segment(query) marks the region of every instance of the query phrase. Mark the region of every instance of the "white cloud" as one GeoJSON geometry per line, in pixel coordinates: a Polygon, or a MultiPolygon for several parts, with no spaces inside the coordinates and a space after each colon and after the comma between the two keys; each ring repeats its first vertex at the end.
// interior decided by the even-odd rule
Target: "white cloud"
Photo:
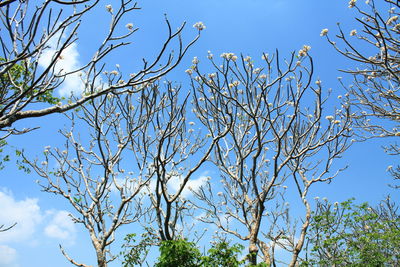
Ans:
{"type": "Polygon", "coordinates": [[[26,198],[22,200],[16,200],[11,191],[0,187],[0,225],[7,227],[17,223],[14,227],[7,231],[0,233],[0,267],[17,267],[18,251],[8,245],[14,243],[20,245],[37,245],[42,236],[51,238],[60,239],[70,244],[73,244],[77,231],[73,222],[69,216],[67,211],[59,210],[43,211],[38,204],[38,198],[26,198]]]}
{"type": "Polygon", "coordinates": [[[17,261],[17,252],[15,249],[5,245],[0,245],[0,267],[17,267],[18,265],[16,261],[17,261]]]}
{"type": "MultiPolygon", "coordinates": [[[[80,66],[79,59],[80,56],[77,47],[77,43],[72,43],[62,52],[55,66],[55,72],[59,72],[66,73],[77,70],[80,66]]],[[[76,97],[84,90],[83,84],[81,78],[78,73],[74,73],[67,76],[59,88],[59,92],[60,96],[69,97],[72,91],[76,97]]],[[[42,53],[38,61],[40,67],[47,68],[51,62],[55,54],[58,50],[57,45],[58,36],[56,36],[48,42],[49,47],[42,53]]]]}
{"type": "MultiPolygon", "coordinates": [[[[208,176],[200,176],[199,178],[195,179],[189,179],[189,180],[185,186],[184,190],[182,191],[181,195],[183,198],[187,198],[192,195],[192,191],[196,191],[197,190],[203,185],[205,185],[208,180],[208,176]]],[[[179,189],[182,183],[182,181],[181,177],[176,176],[171,179],[168,183],[169,188],[172,189],[173,193],[176,193],[179,189]]]]}
{"type": "Polygon", "coordinates": [[[4,225],[5,227],[10,226],[15,223],[17,223],[13,228],[0,234],[0,243],[13,242],[19,242],[29,240],[36,231],[38,224],[42,223],[43,217],[40,208],[38,204],[38,199],[34,198],[27,198],[24,200],[15,200],[11,192],[7,190],[2,190],[4,191],[0,191],[0,225],[4,225]]]}
{"type": "Polygon", "coordinates": [[[53,238],[59,239],[70,242],[72,244],[74,243],[77,231],[75,227],[75,223],[72,221],[70,215],[69,217],[69,212],[65,211],[59,211],[55,212],[49,212],[49,214],[53,216],[53,217],[49,224],[45,227],[44,231],[46,236],[53,238]]]}
{"type": "MultiPolygon", "coordinates": [[[[206,184],[208,180],[208,176],[203,175],[196,179],[189,179],[189,180],[186,184],[184,189],[181,194],[181,197],[186,198],[190,197],[193,193],[192,191],[197,191],[201,186],[206,184]]],[[[174,176],[169,180],[167,185],[168,189],[172,195],[178,191],[182,184],[182,180],[183,180],[181,176],[174,176]]],[[[154,192],[156,188],[156,184],[157,180],[156,179],[152,179],[146,189],[150,192],[154,192]]]]}

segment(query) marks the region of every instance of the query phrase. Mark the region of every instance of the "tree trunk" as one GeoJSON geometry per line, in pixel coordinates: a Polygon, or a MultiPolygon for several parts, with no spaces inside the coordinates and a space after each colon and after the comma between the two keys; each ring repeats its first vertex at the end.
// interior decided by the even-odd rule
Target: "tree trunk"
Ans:
{"type": "Polygon", "coordinates": [[[107,262],[105,252],[104,250],[96,248],[97,261],[98,267],[107,267],[107,262]]]}
{"type": "Polygon", "coordinates": [[[258,249],[256,242],[254,242],[253,238],[251,238],[249,248],[249,256],[248,254],[249,263],[252,265],[257,265],[257,261],[258,249]]]}
{"type": "Polygon", "coordinates": [[[99,267],[107,267],[107,264],[106,253],[104,249],[104,248],[101,247],[100,244],[97,244],[96,247],[97,265],[99,267]]]}

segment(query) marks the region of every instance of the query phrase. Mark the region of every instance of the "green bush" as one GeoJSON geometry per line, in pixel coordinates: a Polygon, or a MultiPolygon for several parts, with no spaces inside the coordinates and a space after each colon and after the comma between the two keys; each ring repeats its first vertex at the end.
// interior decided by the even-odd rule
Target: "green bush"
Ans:
{"type": "Polygon", "coordinates": [[[397,212],[397,207],[388,199],[382,202],[378,207],[374,208],[365,203],[359,205],[355,205],[352,199],[344,202],[332,204],[326,201],[318,203],[317,211],[314,214],[309,233],[308,242],[311,247],[310,254],[301,265],[305,266],[400,266],[400,216],[397,212]]]}

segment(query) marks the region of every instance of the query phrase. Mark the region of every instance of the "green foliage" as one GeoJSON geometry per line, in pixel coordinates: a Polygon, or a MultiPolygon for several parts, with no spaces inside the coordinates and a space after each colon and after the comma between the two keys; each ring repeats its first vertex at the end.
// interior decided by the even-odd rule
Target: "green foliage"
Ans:
{"type": "MultiPolygon", "coordinates": [[[[62,98],[55,97],[53,90],[44,90],[41,88],[34,88],[29,86],[32,74],[32,66],[25,62],[21,62],[12,65],[8,70],[0,75],[0,99],[2,99],[0,103],[0,108],[7,104],[7,100],[13,100],[24,94],[26,95],[21,99],[26,99],[33,96],[35,101],[44,103],[55,104],[59,102],[62,98]]],[[[0,64],[6,62],[5,58],[0,57],[0,64]]]]}
{"type": "Polygon", "coordinates": [[[16,157],[17,155],[17,160],[16,162],[18,169],[23,171],[28,174],[32,171],[31,170],[29,167],[28,161],[24,158],[23,157],[23,151],[16,149],[15,152],[16,157]]]}
{"type": "Polygon", "coordinates": [[[4,154],[4,148],[7,144],[8,143],[4,140],[0,140],[0,169],[1,171],[4,167],[4,163],[9,161],[10,160],[10,156],[8,154],[4,155],[3,152],[4,154]]]}
{"type": "Polygon", "coordinates": [[[173,241],[167,240],[169,241],[163,241],[160,246],[160,255],[157,262],[155,266],[158,267],[190,267],[201,266],[202,255],[198,249],[193,242],[189,242],[186,240],[171,240],[173,241]]]}
{"type": "Polygon", "coordinates": [[[121,246],[124,250],[119,254],[123,257],[122,266],[125,267],[131,267],[139,265],[142,265],[148,253],[151,246],[154,242],[154,238],[153,238],[147,233],[141,234],[141,240],[136,245],[136,234],[128,234],[124,239],[125,243],[121,246]]]}
{"type": "MultiPolygon", "coordinates": [[[[245,259],[241,260],[238,259],[245,246],[238,244],[231,245],[230,247],[228,242],[215,242],[206,254],[202,254],[196,246],[194,242],[190,242],[186,240],[173,240],[171,241],[162,241],[159,247],[160,255],[155,266],[160,267],[235,267],[244,266],[245,262],[245,259]]],[[[123,258],[123,267],[131,267],[141,265],[143,264],[145,260],[150,248],[155,242],[154,238],[147,233],[141,235],[141,239],[138,244],[136,241],[136,234],[130,234],[125,237],[125,244],[121,247],[124,249],[120,254],[123,258]]],[[[266,265],[257,265],[257,267],[263,267],[266,265]]]]}
{"type": "Polygon", "coordinates": [[[238,257],[244,248],[244,246],[239,244],[235,244],[230,247],[228,242],[218,242],[213,245],[208,251],[208,255],[203,257],[202,266],[206,267],[221,266],[237,267],[244,264],[245,260],[238,260],[238,257]]]}
{"type": "Polygon", "coordinates": [[[302,266],[397,266],[400,264],[400,216],[397,212],[397,208],[389,199],[383,202],[376,208],[372,208],[366,203],[359,205],[355,205],[351,199],[342,203],[329,204],[326,200],[324,203],[318,203],[318,208],[313,217],[309,234],[309,243],[311,246],[310,257],[302,263],[302,266]]]}
{"type": "Polygon", "coordinates": [[[271,266],[263,262],[260,262],[262,263],[258,263],[257,265],[248,265],[245,267],[267,267],[271,266]]]}

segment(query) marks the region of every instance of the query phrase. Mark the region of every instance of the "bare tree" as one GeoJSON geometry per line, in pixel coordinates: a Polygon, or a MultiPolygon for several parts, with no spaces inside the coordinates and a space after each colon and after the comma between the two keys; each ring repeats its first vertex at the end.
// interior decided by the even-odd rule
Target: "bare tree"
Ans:
{"type": "MultiPolygon", "coordinates": [[[[89,102],[82,106],[81,112],[68,115],[72,125],[71,129],[59,131],[65,136],[66,142],[63,150],[59,148],[46,148],[44,152],[45,158],[41,163],[37,160],[31,161],[24,156],[25,160],[39,175],[45,179],[45,183],[39,182],[45,192],[57,194],[65,198],[74,209],[77,215],[70,214],[73,221],[82,225],[87,229],[97,256],[97,266],[105,266],[116,258],[110,251],[109,246],[115,239],[115,233],[120,226],[136,222],[147,212],[143,203],[143,189],[153,175],[146,162],[131,163],[132,154],[140,144],[141,136],[155,109],[155,103],[150,101],[146,102],[140,100],[145,98],[154,99],[152,90],[143,89],[142,93],[123,95],[114,95],[110,93],[89,102]],[[88,128],[88,133],[80,134],[82,127],[88,128]]],[[[67,255],[60,245],[62,252],[70,262],[77,266],[88,266],[79,263],[67,255]]]]}
{"type": "MultiPolygon", "coordinates": [[[[400,97],[399,92],[400,76],[399,53],[400,49],[399,42],[400,24],[398,19],[400,2],[390,0],[378,1],[372,0],[358,4],[353,0],[349,2],[349,7],[355,10],[359,28],[346,31],[339,25],[339,32],[336,36],[339,42],[329,37],[328,29],[324,29],[321,35],[325,35],[332,46],[341,54],[357,64],[353,69],[341,70],[353,76],[353,82],[351,86],[344,85],[348,90],[349,95],[345,100],[354,107],[355,127],[364,131],[360,134],[362,138],[381,137],[395,137],[400,136],[399,122],[400,118],[400,97]]],[[[385,149],[390,154],[399,155],[400,150],[397,144],[393,143],[385,149]]],[[[399,178],[400,168],[391,170],[395,178],[399,178]]]]}
{"type": "Polygon", "coordinates": [[[274,251],[276,245],[282,246],[292,252],[292,259],[289,266],[295,266],[302,248],[311,217],[311,207],[308,201],[308,194],[312,185],[318,182],[328,182],[336,176],[340,170],[332,173],[331,169],[334,159],[339,158],[348,146],[347,138],[350,132],[350,123],[347,105],[340,110],[331,109],[331,113],[324,117],[324,111],[329,95],[322,92],[321,81],[317,80],[313,86],[313,60],[308,56],[309,46],[304,46],[296,57],[293,52],[288,60],[280,62],[278,52],[274,55],[263,54],[264,67],[255,69],[253,61],[250,57],[238,57],[231,53],[222,53],[223,62],[219,66],[211,53],[207,56],[214,68],[214,72],[207,75],[200,72],[198,58],[193,59],[194,65],[187,72],[191,75],[195,96],[195,111],[203,124],[212,134],[229,127],[229,133],[216,144],[213,160],[218,167],[222,177],[218,192],[217,181],[212,180],[195,194],[207,205],[198,205],[206,211],[201,221],[215,224],[221,231],[248,243],[249,263],[256,266],[260,248],[264,262],[275,266],[276,262],[274,251]],[[287,198],[286,185],[293,185],[292,193],[297,194],[304,210],[301,226],[297,234],[291,227],[278,227],[276,222],[291,223],[285,203],[280,204],[278,196],[282,196],[283,202],[287,198]]]}
{"type": "Polygon", "coordinates": [[[39,1],[19,0],[1,1],[0,18],[2,25],[2,33],[0,37],[0,80],[1,84],[0,99],[0,129],[3,133],[2,140],[11,134],[20,134],[31,130],[27,129],[16,130],[13,126],[15,122],[26,118],[39,117],[54,113],[61,113],[77,107],[94,98],[112,91],[120,93],[135,91],[136,86],[152,81],[166,74],[178,64],[190,46],[198,39],[199,35],[184,46],[181,35],[185,22],[174,32],[169,22],[166,18],[167,30],[168,34],[164,43],[159,50],[150,61],[143,59],[143,66],[138,69],[132,70],[130,75],[124,74],[119,70],[108,70],[105,61],[106,56],[112,55],[117,49],[130,44],[130,39],[137,30],[130,22],[126,26],[126,33],[121,34],[121,21],[133,11],[138,10],[137,4],[130,0],[122,0],[117,8],[106,4],[104,12],[110,14],[110,26],[103,39],[94,50],[92,58],[75,69],[67,70],[62,67],[66,51],[78,40],[81,23],[86,16],[99,5],[100,0],[92,1],[84,0],[78,1],[70,0],[66,1],[52,0],[39,1]],[[63,101],[54,91],[61,86],[72,76],[79,76],[83,88],[67,88],[76,92],[68,97],[68,101],[63,101]],[[175,53],[171,53],[171,47],[176,43],[177,48],[175,53]],[[45,59],[45,54],[53,51],[50,59],[45,59]]]}
{"type": "MultiPolygon", "coordinates": [[[[98,266],[104,266],[116,258],[109,252],[109,246],[114,240],[115,231],[122,225],[140,221],[150,236],[154,236],[159,240],[153,244],[158,245],[160,241],[180,239],[184,236],[184,230],[190,230],[190,223],[186,224],[193,212],[187,199],[192,177],[207,160],[215,144],[230,128],[225,128],[213,138],[192,128],[193,122],[187,122],[186,110],[189,94],[181,95],[180,87],[174,87],[168,82],[165,88],[161,88],[160,81],[140,86],[135,94],[118,94],[110,93],[90,101],[81,106],[81,111],[67,115],[72,123],[72,129],[61,131],[66,139],[65,150],[46,148],[44,161],[31,161],[24,155],[25,161],[42,177],[46,179],[46,183],[41,185],[44,191],[63,196],[80,215],[71,215],[74,221],[83,224],[89,233],[96,251],[98,266]],[[82,127],[89,128],[90,137],[83,134],[77,135],[82,127]],[[54,165],[49,161],[55,161],[57,167],[53,170],[48,167],[54,165]]],[[[61,247],[63,253],[70,262],[78,266],[84,266],[67,255],[61,247]]]]}
{"type": "MultiPolygon", "coordinates": [[[[188,198],[191,193],[194,176],[207,160],[214,146],[222,136],[226,134],[229,129],[229,124],[222,128],[212,136],[196,128],[194,121],[189,121],[187,112],[190,93],[182,94],[180,86],[174,86],[168,81],[165,90],[158,93],[156,103],[157,107],[153,117],[142,136],[140,151],[142,157],[152,164],[148,167],[154,172],[154,177],[148,185],[148,189],[151,202],[151,211],[144,223],[148,225],[155,220],[156,226],[152,226],[154,233],[161,241],[181,239],[185,238],[192,226],[187,219],[193,217],[193,206],[188,202],[188,198]]],[[[199,177],[196,183],[203,183],[206,177],[199,177]]],[[[147,107],[153,103],[146,103],[147,107]]],[[[146,102],[150,100],[141,98],[146,102]]]]}

